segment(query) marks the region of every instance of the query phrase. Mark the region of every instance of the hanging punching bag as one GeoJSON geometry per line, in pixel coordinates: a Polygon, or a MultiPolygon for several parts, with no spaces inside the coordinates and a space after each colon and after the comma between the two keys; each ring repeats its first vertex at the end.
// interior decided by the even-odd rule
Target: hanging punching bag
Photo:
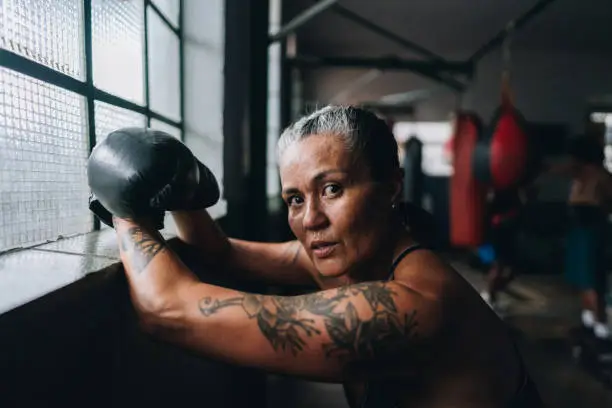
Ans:
{"type": "Polygon", "coordinates": [[[529,143],[525,122],[521,114],[513,105],[511,99],[508,73],[505,72],[502,79],[502,98],[500,107],[496,110],[489,129],[482,139],[478,142],[474,152],[473,170],[476,178],[480,181],[491,186],[497,190],[502,190],[514,187],[523,183],[526,176],[529,172],[529,167],[531,163],[529,143]]]}
{"type": "Polygon", "coordinates": [[[422,169],[422,156],[423,144],[416,136],[412,136],[404,145],[404,158],[403,162],[404,176],[404,187],[403,191],[404,195],[403,199],[406,202],[414,203],[415,205],[420,206],[422,202],[423,193],[424,175],[422,169]]]}
{"type": "Polygon", "coordinates": [[[472,166],[474,149],[480,136],[482,126],[479,118],[476,114],[467,112],[458,112],[455,118],[452,138],[453,174],[450,181],[450,244],[457,247],[477,247],[483,242],[484,232],[486,189],[485,185],[475,178],[472,166]]]}

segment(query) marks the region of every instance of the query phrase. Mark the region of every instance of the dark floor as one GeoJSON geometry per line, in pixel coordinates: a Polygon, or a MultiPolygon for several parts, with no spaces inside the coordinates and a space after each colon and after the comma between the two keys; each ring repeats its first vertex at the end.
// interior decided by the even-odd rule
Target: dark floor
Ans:
{"type": "MultiPolygon", "coordinates": [[[[571,408],[602,407],[612,407],[612,389],[607,389],[575,364],[571,357],[566,334],[576,323],[579,310],[575,297],[564,284],[560,276],[522,276],[503,297],[509,307],[506,320],[517,334],[517,341],[530,371],[548,407],[571,408]]],[[[298,408],[315,407],[338,408],[347,408],[342,387],[337,385],[311,383],[272,376],[269,380],[269,408],[293,407],[298,408]]],[[[461,263],[453,265],[479,290],[482,285],[482,275],[461,263]]]]}

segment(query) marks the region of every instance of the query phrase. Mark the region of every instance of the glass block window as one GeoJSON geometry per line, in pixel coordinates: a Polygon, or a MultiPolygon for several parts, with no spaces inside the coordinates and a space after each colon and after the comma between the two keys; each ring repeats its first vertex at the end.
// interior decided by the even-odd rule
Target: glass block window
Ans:
{"type": "Polygon", "coordinates": [[[151,119],[150,124],[150,128],[158,130],[163,131],[177,138],[177,139],[181,139],[181,130],[175,126],[169,125],[164,122],[155,119],[151,119]]]}
{"type": "Polygon", "coordinates": [[[95,116],[96,120],[95,124],[96,132],[96,140],[98,144],[101,141],[111,132],[120,128],[129,127],[146,127],[146,116],[138,113],[102,102],[96,100],[94,107],[95,116]]]}
{"type": "Polygon", "coordinates": [[[29,246],[67,236],[91,231],[94,227],[93,218],[88,209],[89,188],[87,183],[86,164],[92,142],[100,143],[110,132],[123,127],[147,127],[147,117],[140,112],[153,111],[165,121],[148,120],[157,128],[180,138],[181,129],[165,123],[169,121],[181,122],[180,55],[181,38],[158,14],[157,10],[178,29],[180,0],[155,1],[155,9],[148,0],[0,0],[0,48],[13,53],[12,58],[0,59],[0,251],[29,246]],[[148,65],[145,60],[145,40],[149,37],[148,65]],[[92,102],[94,107],[92,116],[87,113],[92,102]],[[91,48],[84,43],[91,36],[91,48]],[[69,77],[55,75],[52,71],[62,73],[69,77]],[[91,60],[85,53],[91,49],[91,60]],[[91,16],[91,21],[85,21],[85,16],[91,16]],[[95,87],[87,86],[90,80],[95,87]]]}
{"type": "Polygon", "coordinates": [[[148,15],[149,73],[149,93],[151,109],[176,120],[180,120],[180,43],[178,38],[175,34],[151,8],[147,10],[148,15]]]}
{"type": "Polygon", "coordinates": [[[82,0],[1,0],[0,5],[0,44],[2,48],[25,57],[41,64],[78,79],[84,79],[84,61],[82,57],[83,35],[82,0]]]}
{"type": "Polygon", "coordinates": [[[115,0],[91,0],[92,26],[93,74],[94,85],[100,89],[140,104],[144,103],[144,66],[143,62],[144,50],[144,0],[121,1],[115,0]]]}
{"type": "Polygon", "coordinates": [[[176,27],[178,27],[179,23],[180,0],[152,0],[152,1],[168,20],[176,27]]]}
{"type": "Polygon", "coordinates": [[[91,231],[92,219],[87,207],[88,191],[86,172],[86,162],[88,155],[87,121],[85,97],[5,68],[0,68],[0,159],[0,251],[56,239],[60,235],[65,236],[91,231]]]}

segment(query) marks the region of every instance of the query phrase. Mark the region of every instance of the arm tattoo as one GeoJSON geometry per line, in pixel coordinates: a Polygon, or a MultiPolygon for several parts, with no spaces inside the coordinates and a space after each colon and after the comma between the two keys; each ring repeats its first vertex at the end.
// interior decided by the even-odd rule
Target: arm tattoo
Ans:
{"type": "Polygon", "coordinates": [[[165,248],[165,242],[158,232],[151,233],[139,227],[131,227],[121,233],[120,241],[122,249],[128,256],[131,267],[136,273],[141,273],[158,253],[165,248]]]}
{"type": "Polygon", "coordinates": [[[323,346],[326,357],[336,357],[342,359],[374,359],[406,349],[411,338],[416,336],[416,325],[415,312],[399,314],[393,296],[397,294],[385,283],[374,282],[358,284],[336,289],[332,294],[321,292],[293,297],[267,296],[255,294],[247,294],[222,300],[205,297],[199,303],[200,312],[205,316],[210,316],[227,307],[241,307],[250,319],[256,319],[260,330],[275,350],[289,350],[294,356],[303,350],[306,343],[305,338],[322,333],[313,319],[305,318],[303,312],[323,318],[324,325],[331,342],[323,346]],[[359,316],[353,303],[359,295],[366,299],[371,311],[371,316],[367,318],[359,316]]]}

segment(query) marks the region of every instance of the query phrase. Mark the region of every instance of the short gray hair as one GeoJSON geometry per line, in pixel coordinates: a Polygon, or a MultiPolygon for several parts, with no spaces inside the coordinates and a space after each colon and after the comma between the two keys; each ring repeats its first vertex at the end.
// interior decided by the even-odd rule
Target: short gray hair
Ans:
{"type": "Polygon", "coordinates": [[[342,138],[348,151],[354,154],[356,158],[364,159],[370,170],[374,180],[384,182],[390,180],[399,169],[398,146],[391,130],[384,120],[378,117],[372,112],[365,109],[353,106],[337,106],[329,105],[301,118],[288,127],[282,134],[277,145],[277,154],[279,159],[287,148],[294,143],[313,135],[328,135],[342,138]]]}

